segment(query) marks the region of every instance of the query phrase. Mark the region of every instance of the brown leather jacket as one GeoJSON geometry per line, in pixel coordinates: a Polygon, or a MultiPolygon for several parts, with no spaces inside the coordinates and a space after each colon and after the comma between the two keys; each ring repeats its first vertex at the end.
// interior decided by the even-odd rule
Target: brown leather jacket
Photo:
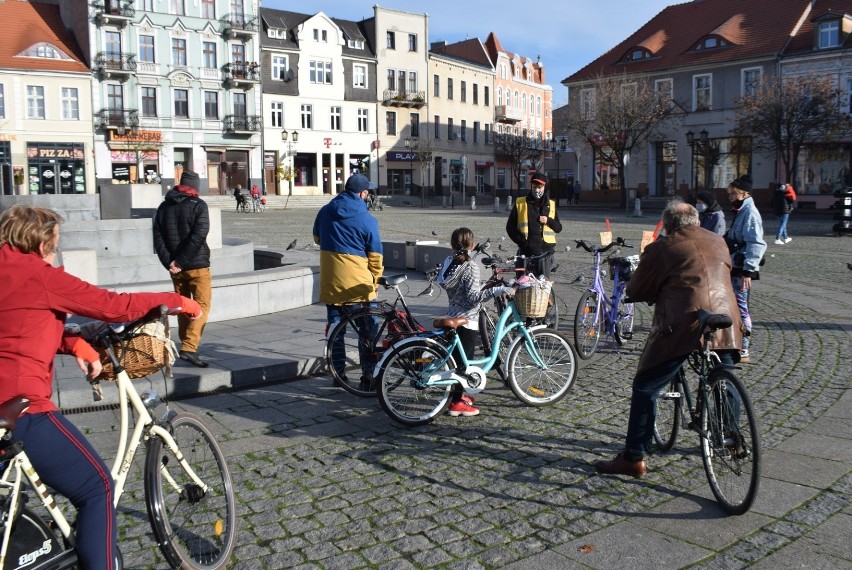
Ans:
{"type": "Polygon", "coordinates": [[[722,237],[697,226],[687,226],[677,230],[670,235],[647,246],[641,256],[639,265],[627,286],[627,294],[634,302],[654,302],[654,313],[652,327],[638,365],[638,373],[642,372],[673,358],[687,354],[701,347],[701,338],[697,323],[697,309],[730,315],[734,322],[732,327],[718,331],[712,345],[713,349],[739,349],[741,344],[740,317],[730,279],[731,264],[728,249],[722,237]]]}

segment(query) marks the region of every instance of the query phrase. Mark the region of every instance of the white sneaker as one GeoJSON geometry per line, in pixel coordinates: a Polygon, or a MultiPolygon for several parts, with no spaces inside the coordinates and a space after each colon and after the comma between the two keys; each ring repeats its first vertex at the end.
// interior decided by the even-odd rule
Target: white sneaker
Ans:
{"type": "Polygon", "coordinates": [[[778,245],[783,245],[785,242],[780,239],[777,239],[773,242],[778,245]]]}
{"type": "Polygon", "coordinates": [[[793,239],[788,237],[784,239],[784,243],[788,243],[792,241],[792,240],[793,239]]]}

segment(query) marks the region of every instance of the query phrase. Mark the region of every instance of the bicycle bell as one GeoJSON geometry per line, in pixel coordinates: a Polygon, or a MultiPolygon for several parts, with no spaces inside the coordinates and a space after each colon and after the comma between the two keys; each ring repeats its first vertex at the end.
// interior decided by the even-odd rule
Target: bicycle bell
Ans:
{"type": "Polygon", "coordinates": [[[140,396],[143,404],[147,409],[152,409],[156,407],[160,404],[161,400],[158,394],[155,390],[151,389],[147,389],[142,392],[140,396]]]}

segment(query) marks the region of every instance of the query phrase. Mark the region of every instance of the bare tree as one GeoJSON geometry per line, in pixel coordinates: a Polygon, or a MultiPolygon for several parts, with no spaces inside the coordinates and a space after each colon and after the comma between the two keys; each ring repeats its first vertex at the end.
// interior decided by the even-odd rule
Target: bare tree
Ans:
{"type": "Polygon", "coordinates": [[[784,165],[786,182],[794,185],[801,149],[805,144],[831,141],[840,134],[849,132],[851,119],[841,107],[843,92],[835,84],[835,79],[822,75],[807,74],[795,77],[782,78],[780,84],[773,82],[765,82],[752,93],[739,99],[734,132],[738,135],[752,137],[752,149],[771,155],[777,153],[784,165]]]}
{"type": "Polygon", "coordinates": [[[413,143],[412,150],[415,154],[420,169],[421,193],[422,205],[425,205],[425,200],[428,183],[428,172],[433,163],[436,147],[433,140],[428,136],[412,139],[413,143]]]}
{"type": "Polygon", "coordinates": [[[504,158],[510,165],[517,189],[520,189],[521,174],[524,168],[535,170],[541,169],[543,162],[543,142],[539,139],[518,134],[516,129],[507,128],[505,132],[501,133],[497,132],[493,133],[495,154],[504,158]]]}
{"type": "Polygon", "coordinates": [[[617,168],[624,206],[628,207],[628,193],[625,182],[625,158],[649,141],[671,116],[680,112],[681,107],[665,95],[658,94],[647,80],[622,76],[600,77],[584,90],[584,96],[579,97],[567,116],[564,126],[574,140],[580,140],[592,147],[601,162],[617,168]]]}

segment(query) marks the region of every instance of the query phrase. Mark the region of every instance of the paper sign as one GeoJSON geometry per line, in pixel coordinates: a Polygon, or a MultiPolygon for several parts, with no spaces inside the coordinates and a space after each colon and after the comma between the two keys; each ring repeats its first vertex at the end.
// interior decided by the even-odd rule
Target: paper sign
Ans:
{"type": "Polygon", "coordinates": [[[612,232],[610,231],[603,231],[605,232],[600,232],[600,236],[601,246],[604,247],[608,245],[612,242],[612,232]]]}
{"type": "Polygon", "coordinates": [[[643,231],[641,243],[640,248],[640,253],[643,252],[646,246],[654,241],[655,241],[655,232],[651,231],[643,231]]]}

